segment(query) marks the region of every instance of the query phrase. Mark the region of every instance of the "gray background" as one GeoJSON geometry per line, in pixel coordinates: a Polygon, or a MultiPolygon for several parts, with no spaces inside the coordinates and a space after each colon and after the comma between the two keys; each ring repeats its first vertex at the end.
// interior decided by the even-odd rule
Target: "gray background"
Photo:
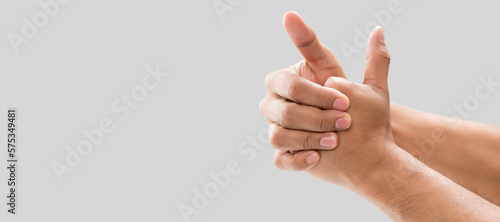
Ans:
{"type": "MultiPolygon", "coordinates": [[[[17,216],[8,215],[1,207],[0,221],[91,221],[119,220],[136,221],[182,221],[178,208],[181,203],[192,205],[193,189],[201,189],[210,181],[209,172],[222,170],[227,162],[235,160],[241,164],[241,175],[232,177],[229,186],[222,191],[191,221],[388,221],[388,217],[370,203],[347,190],[324,183],[305,174],[280,171],[273,166],[273,150],[268,145],[251,163],[245,160],[248,156],[237,153],[237,147],[250,136],[254,137],[267,125],[258,110],[258,103],[265,95],[264,78],[268,73],[295,63],[301,59],[282,27],[282,16],[288,10],[297,10],[316,31],[321,41],[336,53],[349,78],[361,83],[365,63],[364,48],[349,63],[339,47],[342,42],[353,44],[355,34],[354,29],[374,20],[369,12],[387,9],[387,1],[244,1],[220,20],[211,0],[201,1],[119,1],[73,0],[62,8],[37,35],[15,53],[7,37],[9,32],[20,33],[23,16],[30,17],[41,8],[36,1],[2,1],[0,5],[0,90],[1,114],[11,105],[19,109],[20,164],[19,209],[17,216]],[[63,161],[67,145],[73,146],[83,138],[81,130],[95,128],[102,117],[110,117],[116,121],[116,131],[104,137],[104,142],[91,153],[73,173],[67,174],[63,183],[58,181],[51,167],[52,161],[63,161]],[[110,102],[140,83],[146,72],[143,68],[157,65],[171,74],[124,120],[119,122],[110,110],[110,102]]],[[[499,81],[500,42],[498,1],[418,1],[400,0],[403,10],[400,14],[392,16],[390,24],[386,26],[386,40],[393,59],[390,74],[391,101],[417,109],[440,114],[473,94],[479,78],[490,73],[499,81]]],[[[500,94],[497,90],[475,110],[468,119],[500,125],[498,101],[500,94]]],[[[2,168],[0,175],[2,196],[6,191],[6,170],[2,168]]],[[[0,160],[5,161],[7,153],[2,148],[0,160]]],[[[7,124],[3,113],[1,124],[7,124]]],[[[7,140],[1,136],[2,145],[7,140]]]]}

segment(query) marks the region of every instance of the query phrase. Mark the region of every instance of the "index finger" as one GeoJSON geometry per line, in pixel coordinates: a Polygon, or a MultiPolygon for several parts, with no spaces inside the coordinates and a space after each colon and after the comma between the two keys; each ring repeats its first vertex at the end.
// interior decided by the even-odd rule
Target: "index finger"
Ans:
{"type": "Polygon", "coordinates": [[[349,99],[347,96],[335,89],[327,87],[324,87],[292,73],[290,69],[285,69],[274,72],[268,75],[266,79],[266,87],[272,92],[284,98],[299,104],[316,107],[322,109],[329,110],[333,109],[343,111],[347,110],[350,104],[349,99]]]}
{"type": "Polygon", "coordinates": [[[341,66],[333,53],[325,46],[320,42],[312,28],[306,24],[304,20],[295,12],[287,12],[283,19],[284,26],[290,38],[314,72],[316,73],[318,84],[323,85],[327,79],[329,77],[333,76],[347,78],[341,66]]]}

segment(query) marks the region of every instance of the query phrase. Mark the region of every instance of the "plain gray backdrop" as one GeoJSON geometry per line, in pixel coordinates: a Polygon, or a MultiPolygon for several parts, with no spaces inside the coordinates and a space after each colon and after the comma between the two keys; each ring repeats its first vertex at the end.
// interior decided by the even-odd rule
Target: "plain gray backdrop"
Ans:
{"type": "MultiPolygon", "coordinates": [[[[20,160],[18,214],[12,217],[1,207],[0,221],[183,221],[179,208],[182,203],[193,207],[194,192],[213,182],[208,173],[222,171],[231,160],[240,162],[241,174],[232,177],[228,186],[221,190],[199,214],[190,217],[192,221],[384,221],[391,220],[368,201],[345,189],[328,184],[301,173],[280,171],[273,166],[273,149],[268,145],[250,161],[236,149],[250,137],[257,137],[267,124],[258,109],[259,102],[265,95],[264,79],[268,73],[291,65],[302,59],[282,27],[282,15],[289,10],[298,11],[316,31],[320,40],[334,52],[351,81],[362,82],[365,62],[365,47],[348,59],[342,52],[341,44],[354,44],[357,28],[363,29],[366,24],[377,20],[369,13],[387,10],[390,0],[374,1],[263,1],[219,1],[232,9],[220,15],[214,7],[214,1],[162,1],[158,0],[120,1],[73,0],[62,6],[55,16],[49,18],[47,24],[16,53],[8,37],[10,33],[21,34],[24,16],[29,19],[42,9],[38,1],[2,1],[0,5],[0,95],[2,127],[6,124],[6,108],[18,107],[19,156],[20,160]],[[75,147],[84,137],[81,130],[95,128],[104,117],[112,118],[116,127],[113,133],[105,135],[103,142],[92,151],[72,173],[64,174],[64,182],[59,182],[52,167],[54,161],[64,163],[67,146],[75,147]],[[109,106],[113,101],[140,84],[147,72],[144,68],[157,65],[170,75],[121,121],[109,106]]],[[[470,99],[479,83],[478,78],[490,75],[499,82],[500,40],[498,1],[460,1],[400,0],[401,13],[391,15],[390,23],[384,25],[387,45],[392,56],[390,76],[391,101],[413,108],[439,114],[470,99]]],[[[498,86],[488,99],[480,101],[465,119],[500,125],[498,86]]],[[[0,171],[0,194],[7,193],[6,168],[0,171]]],[[[5,161],[7,152],[2,148],[0,160],[5,161]]],[[[2,143],[6,144],[6,136],[1,136],[2,143]]],[[[1,198],[1,205],[5,205],[6,198],[1,198]]]]}

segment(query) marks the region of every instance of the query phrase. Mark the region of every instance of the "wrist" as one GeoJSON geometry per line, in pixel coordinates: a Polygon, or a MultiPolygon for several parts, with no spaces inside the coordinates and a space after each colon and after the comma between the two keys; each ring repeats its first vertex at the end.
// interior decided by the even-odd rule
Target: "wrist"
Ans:
{"type": "Polygon", "coordinates": [[[355,183],[360,195],[369,197],[391,187],[393,184],[400,183],[417,174],[422,171],[422,164],[412,156],[401,148],[394,144],[389,144],[385,147],[390,151],[385,154],[384,158],[380,160],[377,164],[370,168],[362,177],[358,177],[358,179],[355,183]]]}
{"type": "Polygon", "coordinates": [[[401,106],[397,104],[391,103],[390,109],[391,123],[391,127],[395,143],[400,147],[407,147],[411,144],[407,144],[410,138],[407,138],[412,135],[407,133],[407,128],[411,125],[407,122],[412,118],[405,115],[409,112],[408,108],[401,106]]]}
{"type": "Polygon", "coordinates": [[[405,208],[404,202],[415,195],[416,195],[415,191],[419,190],[414,185],[424,179],[427,167],[401,148],[394,145],[393,152],[389,153],[383,162],[378,167],[374,167],[367,176],[357,183],[358,184],[356,192],[361,196],[374,204],[392,218],[398,218],[402,210],[401,208],[405,208]]]}
{"type": "Polygon", "coordinates": [[[399,147],[394,142],[390,142],[383,145],[379,150],[385,150],[377,154],[374,153],[372,160],[376,160],[369,164],[366,168],[361,170],[357,173],[350,176],[349,180],[352,185],[353,191],[363,196],[367,194],[378,192],[381,187],[387,186],[387,180],[391,180],[394,174],[404,176],[413,173],[410,167],[402,163],[402,158],[406,155],[411,156],[399,147]]]}

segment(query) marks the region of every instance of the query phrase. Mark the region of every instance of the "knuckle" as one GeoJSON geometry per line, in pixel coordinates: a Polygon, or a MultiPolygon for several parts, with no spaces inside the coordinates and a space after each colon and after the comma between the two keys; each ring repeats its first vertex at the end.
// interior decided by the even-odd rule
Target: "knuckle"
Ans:
{"type": "Polygon", "coordinates": [[[316,124],[316,128],[317,130],[322,132],[329,131],[333,129],[334,129],[335,121],[335,120],[327,117],[330,115],[325,115],[322,113],[317,117],[316,124]]]}
{"type": "Polygon", "coordinates": [[[271,89],[272,87],[273,81],[275,74],[275,72],[268,74],[265,79],[265,85],[267,89],[271,89]]]}
{"type": "Polygon", "coordinates": [[[283,169],[282,170],[284,169],[282,162],[282,160],[279,156],[275,156],[274,158],[274,162],[273,160],[275,166],[279,169],[283,169]]]}
{"type": "Polygon", "coordinates": [[[352,82],[340,77],[330,77],[327,81],[324,86],[330,88],[337,90],[340,93],[345,95],[347,93],[354,87],[357,86],[352,82]]]}
{"type": "Polygon", "coordinates": [[[351,93],[359,90],[359,87],[360,85],[354,82],[349,81],[345,81],[344,83],[343,81],[342,93],[343,93],[346,95],[352,94],[351,93]]]}
{"type": "Polygon", "coordinates": [[[335,78],[337,77],[329,77],[325,83],[324,86],[327,87],[333,88],[335,85],[336,80],[335,78]]]}
{"type": "Polygon", "coordinates": [[[313,149],[315,146],[314,137],[312,133],[307,133],[307,134],[304,139],[303,138],[302,145],[303,149],[313,149]]]}
{"type": "MultiPolygon", "coordinates": [[[[326,87],[322,87],[318,94],[316,96],[317,101],[323,106],[326,108],[333,108],[333,103],[336,98],[335,92],[333,92],[337,89],[331,89],[326,87]]],[[[317,107],[320,108],[324,108],[322,107],[317,107]]]]}
{"type": "Polygon", "coordinates": [[[277,127],[273,132],[270,132],[270,144],[276,149],[283,148],[284,145],[283,132],[281,129],[282,128],[277,127]]]}
{"type": "Polygon", "coordinates": [[[262,99],[259,103],[259,110],[261,114],[265,116],[266,106],[266,98],[262,99]]]}
{"type": "Polygon", "coordinates": [[[302,60],[302,61],[296,64],[290,66],[284,71],[286,71],[291,74],[298,75],[299,75],[299,71],[300,67],[304,60],[302,60]]]}
{"type": "Polygon", "coordinates": [[[389,52],[384,42],[384,47],[379,51],[379,55],[382,59],[388,63],[390,63],[391,59],[390,53],[389,52]]]}
{"type": "Polygon", "coordinates": [[[289,127],[291,124],[294,118],[295,112],[292,106],[290,105],[285,105],[281,113],[280,114],[280,125],[284,127],[289,127]]]}
{"type": "Polygon", "coordinates": [[[303,86],[302,82],[301,82],[296,79],[292,79],[288,84],[286,90],[286,96],[291,100],[296,101],[299,96],[300,96],[300,92],[303,87],[303,86]]]}
{"type": "Polygon", "coordinates": [[[316,129],[319,131],[324,131],[325,126],[326,124],[324,119],[322,118],[317,118],[316,123],[316,129]]]}

